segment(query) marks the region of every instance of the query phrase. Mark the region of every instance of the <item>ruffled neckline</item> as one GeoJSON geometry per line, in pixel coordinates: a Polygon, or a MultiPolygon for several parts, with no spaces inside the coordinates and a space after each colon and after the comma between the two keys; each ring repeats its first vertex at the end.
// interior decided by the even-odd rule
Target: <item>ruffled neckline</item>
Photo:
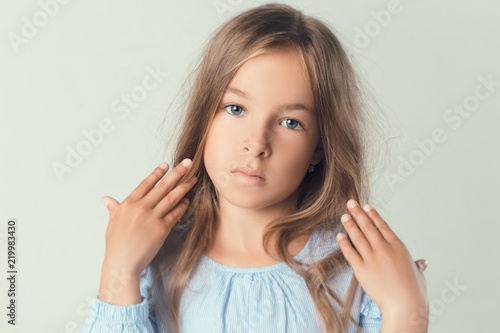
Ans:
{"type": "MultiPolygon", "coordinates": [[[[214,260],[202,253],[202,260],[206,263],[212,268],[216,269],[216,270],[234,273],[261,273],[268,272],[289,268],[289,266],[284,262],[277,263],[269,266],[255,267],[238,267],[228,266],[220,263],[214,260]]],[[[317,230],[316,229],[312,231],[306,244],[303,248],[298,254],[293,257],[296,260],[301,261],[306,255],[309,251],[312,245],[313,240],[315,239],[317,230]]]]}

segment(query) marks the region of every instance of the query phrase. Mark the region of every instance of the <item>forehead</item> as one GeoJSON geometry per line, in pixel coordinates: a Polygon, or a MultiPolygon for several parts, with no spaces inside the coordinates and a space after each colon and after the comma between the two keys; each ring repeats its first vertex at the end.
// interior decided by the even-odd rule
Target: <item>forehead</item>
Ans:
{"type": "Polygon", "coordinates": [[[248,60],[238,69],[226,88],[226,95],[232,94],[252,102],[264,101],[282,104],[301,104],[303,108],[312,112],[314,111],[314,100],[309,78],[308,74],[295,52],[287,51],[275,51],[268,53],[260,54],[248,60]]]}

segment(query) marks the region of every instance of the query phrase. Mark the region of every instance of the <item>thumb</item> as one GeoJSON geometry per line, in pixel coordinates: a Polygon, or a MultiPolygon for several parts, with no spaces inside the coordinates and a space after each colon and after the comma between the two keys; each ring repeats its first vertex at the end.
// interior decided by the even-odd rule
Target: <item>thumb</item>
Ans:
{"type": "Polygon", "coordinates": [[[101,198],[101,200],[108,210],[110,214],[111,215],[112,215],[119,205],[119,202],[112,198],[107,196],[105,196],[101,198]]]}
{"type": "Polygon", "coordinates": [[[423,273],[427,267],[428,263],[427,260],[423,259],[422,259],[415,261],[415,265],[416,264],[418,269],[423,273]]]}

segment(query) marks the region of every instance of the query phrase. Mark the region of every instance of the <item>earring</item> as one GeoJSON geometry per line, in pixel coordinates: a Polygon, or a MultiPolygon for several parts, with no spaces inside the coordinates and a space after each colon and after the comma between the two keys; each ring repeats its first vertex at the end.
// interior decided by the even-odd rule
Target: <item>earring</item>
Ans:
{"type": "Polygon", "coordinates": [[[309,174],[310,173],[314,171],[315,165],[311,164],[308,169],[309,174]]]}

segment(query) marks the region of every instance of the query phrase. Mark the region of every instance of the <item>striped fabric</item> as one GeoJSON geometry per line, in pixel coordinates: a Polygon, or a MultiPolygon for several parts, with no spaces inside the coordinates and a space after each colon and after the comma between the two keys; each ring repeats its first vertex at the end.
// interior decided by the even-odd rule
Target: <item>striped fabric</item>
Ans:
{"type": "MultiPolygon", "coordinates": [[[[317,312],[304,280],[284,263],[279,263],[268,267],[241,268],[225,266],[203,255],[199,267],[181,299],[180,320],[182,333],[249,332],[267,333],[284,332],[293,333],[320,332],[321,319],[317,312]]],[[[151,300],[147,298],[153,276],[152,270],[149,265],[141,274],[140,291],[143,298],[142,303],[123,306],[109,304],[96,297],[93,301],[90,314],[86,321],[82,332],[165,332],[158,314],[164,311],[153,310],[166,306],[160,284],[156,283],[153,287],[151,300]]],[[[380,332],[382,319],[380,310],[359,285],[351,313],[365,333],[380,332]]],[[[295,259],[310,263],[327,255],[333,250],[340,251],[335,239],[336,231],[322,232],[315,230],[305,246],[295,259]]],[[[340,298],[344,297],[353,275],[352,267],[333,278],[331,286],[340,298]]],[[[168,332],[172,331],[167,316],[161,316],[167,325],[168,332]]],[[[350,322],[349,332],[356,332],[355,326],[350,322]]]]}

